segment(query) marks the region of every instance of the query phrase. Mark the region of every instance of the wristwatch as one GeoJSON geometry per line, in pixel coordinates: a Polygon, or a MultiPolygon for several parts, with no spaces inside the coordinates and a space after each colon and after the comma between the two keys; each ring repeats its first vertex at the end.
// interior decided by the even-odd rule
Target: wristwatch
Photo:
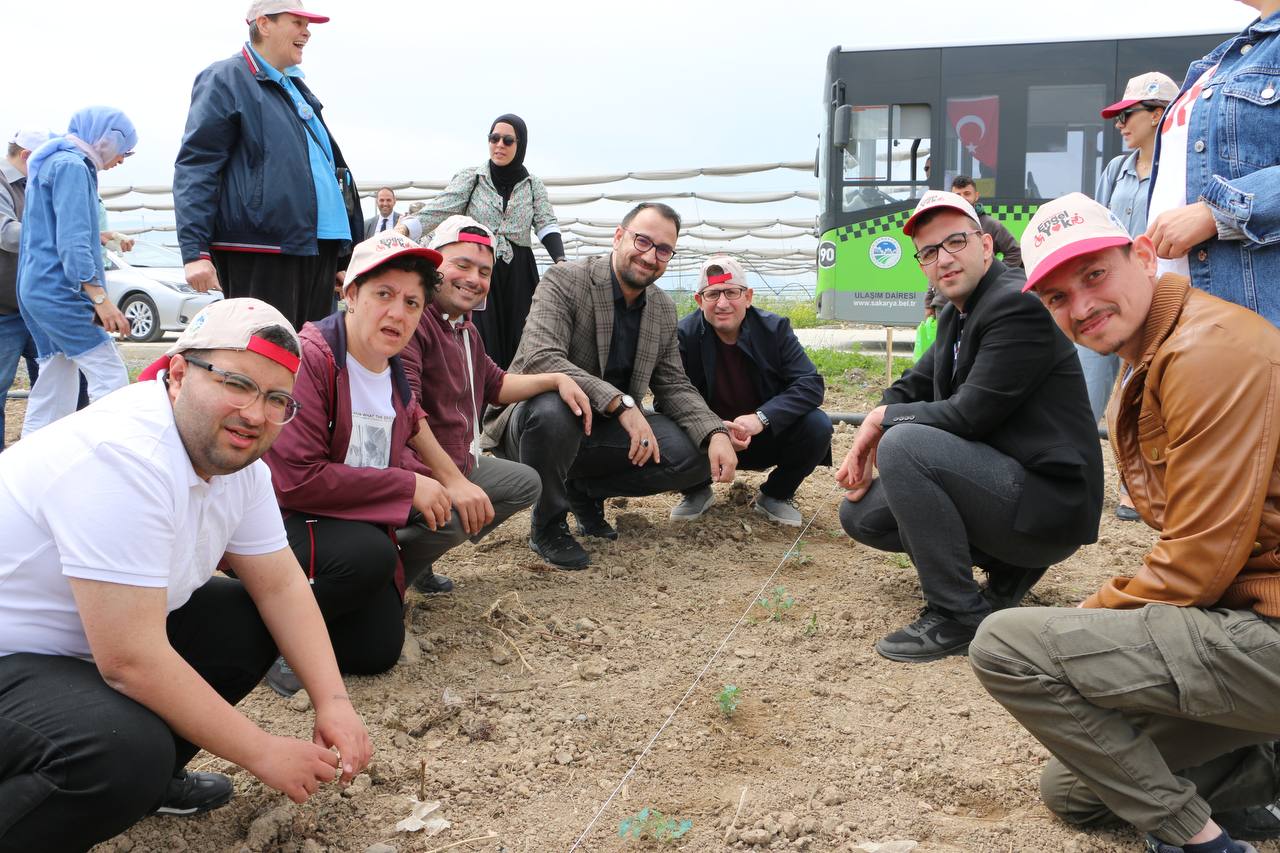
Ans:
{"type": "Polygon", "coordinates": [[[101,305],[105,303],[107,299],[105,291],[96,296],[90,296],[91,302],[95,305],[101,305]]]}
{"type": "Polygon", "coordinates": [[[636,407],[636,403],[633,397],[625,393],[620,395],[620,403],[614,410],[612,414],[615,418],[620,415],[624,409],[633,409],[636,407]]]}
{"type": "Polygon", "coordinates": [[[754,413],[764,427],[767,428],[770,426],[770,422],[767,416],[763,412],[762,410],[757,409],[754,413]]]}

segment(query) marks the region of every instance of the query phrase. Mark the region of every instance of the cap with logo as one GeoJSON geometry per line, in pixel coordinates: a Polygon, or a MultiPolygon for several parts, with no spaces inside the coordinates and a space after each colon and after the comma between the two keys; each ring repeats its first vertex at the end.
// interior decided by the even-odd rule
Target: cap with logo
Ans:
{"type": "Polygon", "coordinates": [[[734,259],[725,255],[717,255],[709,258],[702,264],[697,289],[700,292],[711,286],[720,285],[737,286],[745,288],[749,288],[743,267],[734,259]],[[709,275],[708,271],[712,266],[721,268],[721,273],[709,275]]]}
{"type": "Polygon", "coordinates": [[[1102,118],[1112,118],[1131,106],[1147,101],[1157,101],[1168,104],[1178,97],[1179,86],[1168,76],[1159,72],[1148,72],[1129,79],[1121,100],[1101,110],[1102,118]]]}
{"type": "Polygon", "coordinates": [[[299,358],[287,349],[257,336],[258,332],[268,327],[279,326],[289,331],[299,349],[297,336],[288,319],[269,303],[253,298],[234,298],[215,301],[203,308],[190,322],[165,356],[170,356],[189,350],[233,350],[254,352],[282,365],[296,375],[299,365],[299,358]]]}
{"type": "Polygon", "coordinates": [[[48,130],[38,129],[19,129],[10,140],[10,144],[15,144],[21,148],[33,151],[49,139],[52,135],[48,130]]]}
{"type": "Polygon", "coordinates": [[[285,13],[295,15],[317,24],[329,22],[329,17],[311,12],[305,9],[301,0],[256,0],[249,8],[246,14],[246,23],[253,23],[259,16],[285,13]]]}
{"type": "Polygon", "coordinates": [[[938,190],[930,190],[921,198],[912,214],[903,227],[903,233],[909,237],[913,235],[918,218],[924,213],[941,208],[950,208],[962,213],[971,219],[975,224],[979,223],[978,215],[972,205],[965,199],[957,194],[951,192],[938,190]]]}
{"type": "Polygon", "coordinates": [[[1111,247],[1127,245],[1133,241],[1123,224],[1109,209],[1079,192],[1074,192],[1041,205],[1026,227],[1021,241],[1022,255],[1027,275],[1023,293],[1034,288],[1038,282],[1060,265],[1076,257],[1111,247]]]}
{"type": "Polygon", "coordinates": [[[492,230],[468,216],[455,214],[446,219],[435,229],[428,244],[431,249],[437,250],[442,247],[456,242],[472,242],[488,247],[492,253],[494,240],[492,230]],[[471,228],[483,231],[485,235],[462,233],[464,228],[471,228]]]}
{"type": "Polygon", "coordinates": [[[438,268],[444,259],[439,252],[431,248],[424,247],[404,236],[389,230],[381,233],[356,245],[347,268],[344,281],[349,286],[358,276],[368,273],[390,260],[403,255],[415,255],[425,258],[438,268]]]}

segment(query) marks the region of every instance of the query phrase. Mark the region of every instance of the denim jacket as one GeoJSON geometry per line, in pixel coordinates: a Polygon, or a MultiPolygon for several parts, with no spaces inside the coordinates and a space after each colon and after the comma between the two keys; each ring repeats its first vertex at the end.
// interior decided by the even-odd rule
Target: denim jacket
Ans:
{"type": "MultiPolygon", "coordinates": [[[[1280,12],[1264,20],[1260,19],[1190,66],[1181,91],[1189,90],[1209,67],[1219,66],[1191,114],[1188,132],[1186,203],[1207,202],[1217,222],[1219,238],[1192,247],[1187,256],[1193,286],[1250,309],[1280,327],[1280,237],[1280,89],[1280,12]]],[[[1158,142],[1151,184],[1153,188],[1158,178],[1160,151],[1158,142]]]]}

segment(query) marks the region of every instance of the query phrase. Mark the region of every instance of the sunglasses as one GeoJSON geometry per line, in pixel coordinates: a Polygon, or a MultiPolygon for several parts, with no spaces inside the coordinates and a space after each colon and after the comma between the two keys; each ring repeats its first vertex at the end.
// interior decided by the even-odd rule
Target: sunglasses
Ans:
{"type": "Polygon", "coordinates": [[[1114,122],[1116,127],[1124,127],[1127,122],[1134,114],[1142,112],[1154,112],[1155,110],[1164,108],[1164,104],[1149,104],[1145,102],[1130,107],[1118,113],[1114,116],[1114,122]]]}
{"type": "Polygon", "coordinates": [[[501,143],[507,146],[513,146],[517,141],[516,137],[510,135],[506,135],[495,133],[491,133],[488,137],[489,143],[495,145],[501,143]]]}

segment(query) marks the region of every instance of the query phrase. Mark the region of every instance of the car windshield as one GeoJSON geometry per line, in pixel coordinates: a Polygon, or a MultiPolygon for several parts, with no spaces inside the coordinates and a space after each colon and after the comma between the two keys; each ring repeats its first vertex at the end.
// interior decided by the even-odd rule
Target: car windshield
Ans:
{"type": "Polygon", "coordinates": [[[130,252],[120,253],[120,257],[130,266],[148,268],[179,268],[183,266],[180,253],[171,248],[150,243],[138,241],[130,252]]]}

